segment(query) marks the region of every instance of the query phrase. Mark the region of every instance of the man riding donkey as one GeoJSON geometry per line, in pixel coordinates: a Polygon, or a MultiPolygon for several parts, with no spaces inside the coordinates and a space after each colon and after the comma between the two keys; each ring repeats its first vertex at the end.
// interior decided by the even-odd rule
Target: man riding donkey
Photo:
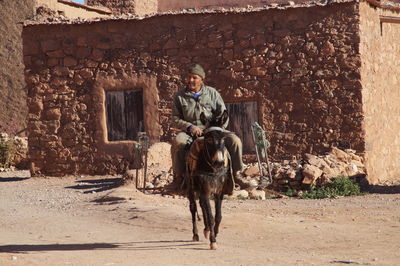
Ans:
{"type": "MultiPolygon", "coordinates": [[[[172,193],[182,193],[182,185],[184,182],[186,167],[186,154],[194,140],[198,138],[195,143],[201,145],[204,126],[200,120],[201,113],[205,113],[206,117],[210,117],[214,114],[222,114],[226,108],[223,100],[220,94],[213,88],[204,84],[205,75],[205,71],[198,63],[189,68],[186,77],[186,87],[180,90],[174,95],[173,104],[172,117],[173,127],[179,129],[180,131],[172,142],[171,151],[174,176],[173,182],[166,189],[172,193]]],[[[227,149],[230,154],[234,180],[242,189],[250,187],[251,184],[242,179],[240,172],[243,168],[242,153],[242,142],[232,131],[227,133],[225,139],[225,144],[227,149]]],[[[224,129],[228,126],[228,120],[223,126],[224,129]]],[[[232,190],[234,185],[232,181],[232,190]]]]}

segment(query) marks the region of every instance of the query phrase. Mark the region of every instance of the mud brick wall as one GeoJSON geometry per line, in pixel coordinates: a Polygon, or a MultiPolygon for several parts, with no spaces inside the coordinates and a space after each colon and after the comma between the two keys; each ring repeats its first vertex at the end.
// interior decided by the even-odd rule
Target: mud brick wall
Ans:
{"type": "Polygon", "coordinates": [[[361,3],[360,7],[361,21],[360,27],[361,33],[361,44],[360,49],[362,56],[362,70],[361,74],[363,87],[363,104],[365,116],[366,148],[365,156],[367,169],[369,174],[369,181],[374,184],[387,182],[389,184],[400,177],[400,171],[399,167],[400,163],[400,89],[400,45],[399,41],[400,31],[400,13],[388,10],[376,9],[371,8],[367,3],[361,3]],[[387,17],[397,17],[398,21],[389,22],[381,21],[380,16],[387,17]]]}
{"type": "Polygon", "coordinates": [[[156,16],[140,20],[119,20],[67,25],[33,25],[25,27],[24,34],[26,77],[29,94],[29,154],[32,161],[32,174],[61,175],[71,173],[82,173],[91,174],[123,172],[132,156],[129,152],[134,142],[106,142],[104,124],[104,90],[140,86],[147,95],[146,127],[153,141],[170,139],[170,121],[172,95],[183,86],[181,77],[188,65],[194,62],[202,64],[207,71],[206,82],[219,90],[226,102],[256,101],[259,107],[258,114],[259,121],[266,130],[272,144],[270,154],[274,161],[308,153],[321,154],[329,150],[330,146],[349,147],[360,151],[364,150],[363,116],[361,102],[358,3],[343,3],[324,7],[292,8],[285,10],[267,10],[256,12],[234,13],[182,14],[156,16]]]}
{"type": "Polygon", "coordinates": [[[26,125],[26,116],[28,111],[26,105],[26,93],[24,89],[25,85],[23,69],[24,70],[22,51],[22,41],[21,37],[22,29],[22,22],[26,19],[31,18],[34,14],[34,1],[26,1],[4,0],[0,2],[0,93],[0,132],[5,132],[13,134],[24,129],[26,125]]]}

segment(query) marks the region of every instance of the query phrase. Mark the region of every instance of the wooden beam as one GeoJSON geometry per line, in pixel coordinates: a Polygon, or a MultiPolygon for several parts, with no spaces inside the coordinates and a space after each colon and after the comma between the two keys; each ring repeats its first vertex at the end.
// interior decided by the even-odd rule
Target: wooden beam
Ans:
{"type": "Polygon", "coordinates": [[[400,24],[400,17],[384,16],[380,16],[380,22],[383,23],[393,23],[400,24]]]}

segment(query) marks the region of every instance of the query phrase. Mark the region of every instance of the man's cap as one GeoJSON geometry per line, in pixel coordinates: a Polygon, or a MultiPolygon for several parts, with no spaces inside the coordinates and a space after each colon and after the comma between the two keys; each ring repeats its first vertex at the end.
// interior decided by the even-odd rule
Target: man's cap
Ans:
{"type": "Polygon", "coordinates": [[[197,75],[204,79],[205,77],[205,72],[202,66],[198,64],[195,64],[193,65],[189,68],[188,73],[197,75]]]}

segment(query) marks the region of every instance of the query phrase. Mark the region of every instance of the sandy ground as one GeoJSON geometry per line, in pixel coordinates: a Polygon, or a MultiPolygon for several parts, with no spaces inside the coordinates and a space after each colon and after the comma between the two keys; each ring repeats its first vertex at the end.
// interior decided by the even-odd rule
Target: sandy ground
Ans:
{"type": "Polygon", "coordinates": [[[168,198],[157,195],[143,195],[126,186],[118,191],[131,195],[130,200],[95,202],[111,191],[116,177],[97,177],[39,178],[24,178],[26,171],[0,175],[0,265],[330,265],[351,264],[374,265],[400,265],[400,194],[377,193],[358,197],[318,200],[305,200],[286,198],[260,201],[250,200],[226,200],[223,204],[223,218],[216,252],[209,250],[209,242],[203,238],[198,242],[192,242],[190,214],[187,200],[168,198]]]}

